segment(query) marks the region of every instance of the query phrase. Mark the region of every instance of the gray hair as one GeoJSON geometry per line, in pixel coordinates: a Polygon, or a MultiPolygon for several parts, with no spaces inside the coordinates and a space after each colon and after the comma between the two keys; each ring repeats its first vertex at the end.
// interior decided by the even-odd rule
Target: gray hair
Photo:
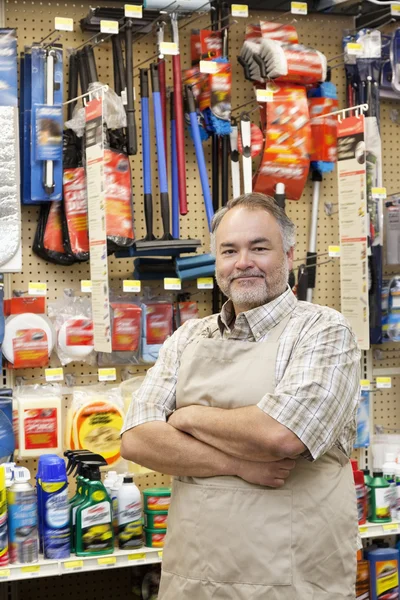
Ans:
{"type": "Polygon", "coordinates": [[[280,227],[282,235],[283,249],[285,253],[295,246],[296,240],[296,226],[286,214],[282,208],[280,208],[272,197],[259,193],[249,193],[230,200],[227,205],[219,209],[214,215],[211,226],[211,252],[215,257],[216,251],[216,232],[225,214],[230,210],[238,206],[246,208],[251,210],[260,209],[264,210],[271,214],[276,220],[280,227]]]}

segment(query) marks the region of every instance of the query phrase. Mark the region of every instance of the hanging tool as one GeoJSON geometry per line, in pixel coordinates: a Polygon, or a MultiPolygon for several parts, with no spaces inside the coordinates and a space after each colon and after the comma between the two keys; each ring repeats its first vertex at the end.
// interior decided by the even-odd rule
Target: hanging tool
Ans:
{"type": "Polygon", "coordinates": [[[244,193],[247,194],[252,192],[252,169],[251,146],[251,127],[250,116],[246,113],[242,113],[240,119],[240,130],[243,150],[242,155],[243,178],[244,188],[244,193]]]}
{"type": "MultiPolygon", "coordinates": [[[[54,67],[56,59],[56,53],[53,48],[46,49],[45,66],[45,94],[44,103],[48,106],[54,105],[54,88],[55,84],[54,77],[54,67]]],[[[54,172],[54,163],[50,160],[46,160],[44,164],[44,170],[43,185],[46,192],[49,196],[52,195],[55,189],[54,172]]]]}
{"type": "Polygon", "coordinates": [[[84,57],[84,53],[82,50],[78,50],[76,54],[77,56],[77,62],[79,74],[80,86],[81,90],[81,94],[86,94],[88,90],[89,83],[88,76],[85,65],[84,57]]]}
{"type": "Polygon", "coordinates": [[[121,39],[119,35],[113,35],[111,38],[112,42],[113,52],[114,76],[115,88],[116,93],[121,96],[124,105],[126,106],[127,101],[126,76],[125,72],[124,59],[122,49],[121,39]]]}
{"type": "MultiPolygon", "coordinates": [[[[72,52],[69,57],[69,80],[68,95],[68,99],[75,99],[78,95],[78,59],[76,53],[72,52]]],[[[70,102],[67,106],[67,119],[69,120],[72,118],[74,109],[77,103],[76,99],[75,101],[70,102]]]]}
{"type": "Polygon", "coordinates": [[[298,280],[296,289],[297,291],[297,299],[301,301],[305,301],[307,296],[308,282],[308,271],[306,265],[303,264],[298,267],[298,280]]]}
{"type": "Polygon", "coordinates": [[[143,171],[144,199],[144,208],[146,227],[146,232],[145,241],[152,241],[156,239],[153,233],[153,212],[152,189],[151,159],[150,138],[150,125],[149,102],[149,90],[148,69],[140,69],[140,83],[141,101],[142,123],[142,149],[143,171]]]}
{"type": "MultiPolygon", "coordinates": [[[[217,211],[220,205],[219,198],[219,144],[219,138],[216,133],[212,133],[212,195],[214,211],[217,211]]],[[[219,31],[219,7],[218,0],[214,0],[210,2],[211,31],[219,31]]],[[[213,292],[213,312],[218,312],[214,309],[216,308],[214,294],[213,292]]]]}
{"type": "Polygon", "coordinates": [[[163,121],[163,125],[165,137],[165,155],[167,158],[167,100],[166,85],[165,58],[161,51],[161,45],[164,41],[164,36],[165,22],[160,20],[157,24],[156,37],[157,35],[157,46],[159,53],[158,59],[159,71],[159,75],[160,91],[162,107],[163,121]]]}
{"type": "Polygon", "coordinates": [[[89,45],[82,48],[87,62],[88,75],[89,83],[94,83],[99,81],[98,76],[96,64],[95,59],[93,46],[89,45]]]}
{"type": "Polygon", "coordinates": [[[309,302],[312,302],[313,296],[313,289],[315,288],[316,278],[317,241],[317,236],[318,216],[320,197],[320,192],[322,180],[322,173],[315,168],[312,172],[313,189],[312,198],[312,208],[309,241],[307,255],[307,265],[309,265],[309,269],[307,273],[307,287],[308,287],[305,299],[309,302]]]}
{"type": "Polygon", "coordinates": [[[232,117],[231,120],[230,148],[231,166],[231,172],[232,190],[233,198],[240,196],[240,166],[239,162],[238,141],[238,128],[236,119],[232,117]]]}
{"type": "MultiPolygon", "coordinates": [[[[227,204],[229,197],[229,135],[225,135],[221,137],[221,198],[223,207],[227,204]]],[[[229,5],[224,1],[221,6],[221,18],[222,40],[222,55],[224,58],[228,58],[229,46],[229,28],[227,25],[229,24],[230,10],[229,5]]]]}
{"type": "Polygon", "coordinates": [[[128,155],[135,155],[137,152],[137,138],[135,116],[135,114],[133,80],[133,53],[132,30],[132,22],[129,18],[126,23],[125,34],[126,81],[127,93],[127,103],[126,107],[127,123],[127,151],[128,155]]]}
{"type": "MultiPolygon", "coordinates": [[[[179,186],[178,181],[179,177],[177,160],[171,160],[171,186],[172,208],[172,234],[174,238],[178,238],[180,234],[179,213],[179,186]]],[[[171,157],[176,157],[176,121],[175,116],[174,93],[172,90],[170,96],[170,119],[171,141],[171,157]]]]}
{"type": "Polygon", "coordinates": [[[179,178],[178,182],[179,186],[180,215],[186,215],[188,211],[187,206],[186,174],[185,151],[184,125],[182,84],[181,63],[179,51],[179,39],[178,16],[176,12],[171,14],[171,20],[172,38],[173,42],[177,44],[178,49],[178,53],[172,56],[173,70],[173,80],[175,108],[176,126],[177,156],[179,178]]]}

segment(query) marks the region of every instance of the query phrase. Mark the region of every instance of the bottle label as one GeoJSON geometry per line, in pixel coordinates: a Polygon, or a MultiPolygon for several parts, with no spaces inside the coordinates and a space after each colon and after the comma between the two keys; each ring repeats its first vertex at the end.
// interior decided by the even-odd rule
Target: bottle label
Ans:
{"type": "Polygon", "coordinates": [[[6,489],[5,488],[0,491],[0,567],[8,565],[8,535],[7,512],[6,489]]]}
{"type": "Polygon", "coordinates": [[[58,422],[57,408],[45,408],[41,409],[25,409],[23,414],[25,439],[25,448],[28,450],[50,449],[58,447],[58,431],[57,420],[58,422]]]}
{"type": "Polygon", "coordinates": [[[398,598],[398,587],[399,583],[398,566],[398,560],[392,560],[390,561],[378,561],[376,564],[376,589],[377,595],[380,599],[387,592],[392,592],[393,595],[387,595],[387,598],[398,598]]]}
{"type": "Polygon", "coordinates": [[[68,558],[70,554],[70,515],[67,488],[63,482],[64,489],[58,492],[48,493],[44,490],[50,488],[43,483],[43,502],[44,506],[43,525],[43,536],[44,554],[45,558],[56,559],[68,558]]]}
{"type": "Polygon", "coordinates": [[[121,549],[129,549],[141,547],[143,544],[143,530],[141,516],[141,504],[139,500],[125,505],[122,510],[120,505],[119,507],[118,514],[118,527],[119,545],[121,549]]]}
{"type": "Polygon", "coordinates": [[[358,515],[358,522],[360,523],[365,522],[366,518],[366,490],[364,485],[358,484],[356,486],[357,507],[358,515]]]}
{"type": "Polygon", "coordinates": [[[381,519],[385,519],[390,518],[390,505],[391,493],[392,493],[390,488],[376,488],[375,491],[376,516],[376,518],[381,519]]]}
{"type": "Polygon", "coordinates": [[[89,507],[83,510],[81,514],[82,540],[83,551],[105,551],[113,548],[113,535],[111,519],[111,508],[110,503],[106,501],[89,507]]]}
{"type": "Polygon", "coordinates": [[[10,553],[10,559],[12,563],[24,563],[37,562],[38,558],[38,540],[37,513],[36,494],[34,489],[22,492],[18,492],[10,491],[7,496],[9,508],[9,531],[10,553]]]}

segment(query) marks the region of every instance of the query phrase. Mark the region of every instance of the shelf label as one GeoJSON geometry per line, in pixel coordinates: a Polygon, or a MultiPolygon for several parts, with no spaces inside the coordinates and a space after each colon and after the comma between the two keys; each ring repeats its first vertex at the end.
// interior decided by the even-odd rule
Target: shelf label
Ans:
{"type": "Polygon", "coordinates": [[[123,280],[123,292],[133,292],[137,293],[141,291],[141,281],[139,280],[123,280]]]}
{"type": "Polygon", "coordinates": [[[98,379],[100,382],[109,381],[115,381],[117,377],[116,376],[116,368],[99,368],[98,371],[98,379]]]}
{"type": "Polygon", "coordinates": [[[83,560],[74,560],[72,561],[64,562],[64,565],[65,569],[78,570],[82,569],[83,567],[83,560]]]}
{"type": "Polygon", "coordinates": [[[163,551],[158,551],[158,556],[161,560],[163,556],[163,551]]]}
{"type": "Polygon", "coordinates": [[[198,278],[197,281],[197,288],[200,289],[213,289],[214,287],[214,279],[211,277],[205,277],[203,278],[198,278]]]}
{"type": "Polygon", "coordinates": [[[390,6],[391,12],[391,16],[400,16],[400,5],[398,4],[391,4],[390,6]]]}
{"type": "Polygon", "coordinates": [[[257,89],[256,92],[256,96],[257,102],[269,102],[273,101],[273,92],[272,90],[262,89],[257,89]]]}
{"type": "Polygon", "coordinates": [[[92,291],[92,284],[91,280],[81,280],[81,292],[87,293],[91,293],[92,291]]]}
{"type": "Polygon", "coordinates": [[[108,20],[101,20],[100,23],[100,33],[113,34],[118,34],[119,32],[119,25],[118,21],[108,20]]]}
{"type": "Polygon", "coordinates": [[[248,5],[244,5],[232,4],[231,7],[231,15],[234,17],[238,17],[247,18],[249,15],[248,5]]]}
{"type": "Polygon", "coordinates": [[[177,43],[171,42],[161,42],[159,46],[159,48],[160,54],[165,55],[178,55],[179,53],[179,48],[177,43]]]}
{"type": "Polygon", "coordinates": [[[219,63],[215,61],[209,60],[200,60],[199,66],[200,70],[200,73],[207,74],[214,74],[218,72],[219,67],[219,63]]]}
{"type": "Polygon", "coordinates": [[[31,575],[38,574],[40,571],[40,565],[31,565],[27,566],[22,566],[20,567],[21,573],[28,573],[33,574],[31,575]]]}
{"type": "Polygon", "coordinates": [[[45,376],[46,382],[63,381],[64,377],[63,368],[59,367],[60,368],[46,368],[45,371],[45,376]]]}
{"type": "Polygon", "coordinates": [[[391,523],[387,524],[383,524],[382,527],[383,531],[387,532],[396,533],[398,532],[398,523],[391,523]]]}
{"type": "Polygon", "coordinates": [[[124,8],[125,12],[125,17],[141,19],[143,18],[143,6],[141,5],[135,5],[125,4],[124,8]]]}
{"type": "Polygon", "coordinates": [[[349,55],[358,55],[362,54],[363,50],[363,46],[359,43],[347,43],[346,46],[346,53],[349,55]]]}
{"type": "Polygon", "coordinates": [[[361,391],[369,391],[370,389],[370,381],[368,380],[360,380],[360,385],[361,391]]]}
{"type": "Polygon", "coordinates": [[[376,380],[376,384],[377,388],[383,389],[387,389],[391,388],[391,377],[377,377],[376,380]]]}
{"type": "Polygon", "coordinates": [[[167,290],[181,290],[181,280],[178,278],[164,278],[164,289],[167,290]]]}
{"type": "Polygon", "coordinates": [[[47,284],[43,282],[29,282],[28,289],[28,293],[29,295],[40,296],[46,296],[47,292],[47,284]]]}
{"type": "Polygon", "coordinates": [[[303,15],[307,15],[308,13],[308,7],[306,2],[291,2],[291,12],[292,14],[303,15]]]}
{"type": "Polygon", "coordinates": [[[340,246],[333,246],[333,245],[328,247],[328,253],[330,257],[340,257],[340,246]]]}
{"type": "Polygon", "coordinates": [[[115,556],[108,556],[110,557],[106,557],[98,558],[97,561],[98,565],[115,565],[117,560],[115,556]]]}
{"type": "Polygon", "coordinates": [[[128,555],[128,560],[131,561],[142,562],[146,560],[146,554],[144,553],[138,553],[136,554],[132,554],[128,555]]]}
{"type": "Polygon", "coordinates": [[[372,197],[378,199],[386,199],[387,195],[386,188],[384,187],[372,187],[371,190],[372,197]]]}
{"type": "Polygon", "coordinates": [[[72,18],[59,17],[55,17],[55,30],[63,31],[72,32],[74,28],[74,22],[72,18]]]}
{"type": "Polygon", "coordinates": [[[6,579],[10,576],[11,570],[9,569],[3,569],[1,570],[0,571],[0,579],[6,579]]]}
{"type": "Polygon", "coordinates": [[[359,526],[359,530],[360,534],[366,534],[368,531],[368,527],[366,526],[359,526]]]}

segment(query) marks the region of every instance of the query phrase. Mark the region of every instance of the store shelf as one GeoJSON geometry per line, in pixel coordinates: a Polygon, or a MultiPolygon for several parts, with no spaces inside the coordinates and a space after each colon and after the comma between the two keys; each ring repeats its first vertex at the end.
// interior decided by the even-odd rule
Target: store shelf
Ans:
{"type": "Polygon", "coordinates": [[[382,524],[368,522],[364,525],[360,525],[359,528],[361,538],[365,538],[380,537],[392,535],[400,534],[400,520],[395,520],[390,523],[386,523],[382,524]]]}
{"type": "Polygon", "coordinates": [[[162,549],[144,547],[136,550],[116,550],[112,555],[93,557],[78,557],[74,555],[67,559],[56,561],[52,560],[42,559],[37,563],[28,565],[10,565],[0,569],[0,582],[21,580],[42,577],[63,575],[80,572],[137,566],[148,564],[160,563],[162,559],[162,549]]]}

